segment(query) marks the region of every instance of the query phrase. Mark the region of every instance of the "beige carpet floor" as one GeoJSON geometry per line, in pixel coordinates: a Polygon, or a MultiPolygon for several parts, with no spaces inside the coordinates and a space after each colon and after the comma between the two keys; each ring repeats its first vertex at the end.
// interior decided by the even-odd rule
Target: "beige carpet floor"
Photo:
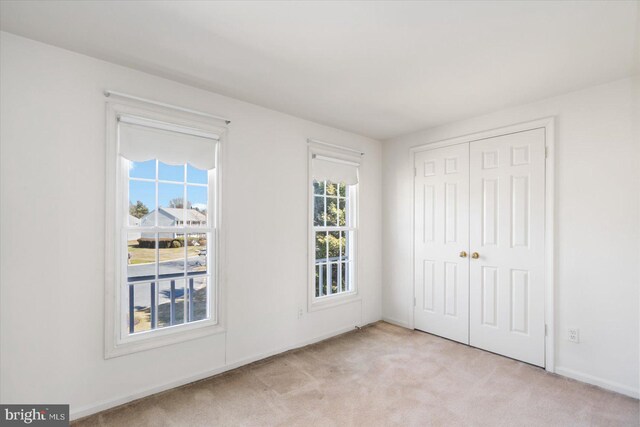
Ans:
{"type": "Polygon", "coordinates": [[[423,333],[407,330],[381,322],[371,326],[301,349],[292,351],[218,376],[147,398],[77,421],[76,426],[399,426],[639,426],[639,404],[638,400],[545,372],[539,368],[423,333]]]}

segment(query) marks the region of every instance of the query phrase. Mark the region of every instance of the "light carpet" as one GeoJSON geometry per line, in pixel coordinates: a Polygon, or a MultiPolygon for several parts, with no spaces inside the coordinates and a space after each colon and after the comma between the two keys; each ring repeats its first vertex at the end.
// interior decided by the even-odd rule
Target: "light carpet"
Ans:
{"type": "Polygon", "coordinates": [[[363,329],[280,355],[201,381],[156,395],[79,420],[73,426],[373,426],[639,426],[639,400],[549,373],[539,368],[428,334],[409,330],[380,322],[363,329]]]}

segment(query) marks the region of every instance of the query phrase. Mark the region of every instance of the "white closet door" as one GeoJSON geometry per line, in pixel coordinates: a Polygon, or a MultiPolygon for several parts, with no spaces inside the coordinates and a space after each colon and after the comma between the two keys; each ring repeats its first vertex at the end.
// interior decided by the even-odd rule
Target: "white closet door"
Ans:
{"type": "Polygon", "coordinates": [[[415,158],[415,260],[415,328],[460,342],[468,344],[468,314],[469,267],[468,258],[460,256],[461,252],[468,252],[469,232],[469,144],[462,144],[443,148],[416,153],[415,158]]]}
{"type": "Polygon", "coordinates": [[[540,366],[544,366],[544,232],[545,194],[545,136],[543,128],[471,142],[470,147],[470,253],[478,252],[479,258],[470,260],[470,345],[540,366]]]}

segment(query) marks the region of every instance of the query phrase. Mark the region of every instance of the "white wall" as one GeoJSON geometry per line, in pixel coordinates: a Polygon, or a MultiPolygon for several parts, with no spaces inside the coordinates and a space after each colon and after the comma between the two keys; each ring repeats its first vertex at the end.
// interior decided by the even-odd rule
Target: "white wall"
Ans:
{"type": "Polygon", "coordinates": [[[383,318],[404,325],[411,325],[413,291],[411,253],[412,189],[413,181],[409,147],[550,116],[556,116],[556,177],[555,181],[556,203],[556,359],[556,372],[632,395],[638,396],[639,362],[639,307],[640,205],[640,143],[637,126],[640,121],[638,113],[640,79],[618,81],[519,107],[385,141],[383,148],[383,194],[387,197],[383,205],[383,318]],[[578,345],[567,340],[567,328],[579,328],[581,341],[578,345]]]}
{"type": "Polygon", "coordinates": [[[305,121],[287,115],[5,33],[0,33],[1,137],[1,308],[1,380],[0,399],[3,403],[34,402],[70,403],[72,414],[78,416],[241,363],[381,319],[381,144],[374,140],[305,121]],[[105,89],[117,90],[225,116],[233,119],[224,153],[223,220],[226,234],[225,271],[227,333],[108,360],[103,359],[103,312],[105,195],[105,89]],[[298,309],[306,306],[307,272],[307,136],[366,151],[361,169],[360,262],[359,286],[363,301],[297,316],[298,309]]]}

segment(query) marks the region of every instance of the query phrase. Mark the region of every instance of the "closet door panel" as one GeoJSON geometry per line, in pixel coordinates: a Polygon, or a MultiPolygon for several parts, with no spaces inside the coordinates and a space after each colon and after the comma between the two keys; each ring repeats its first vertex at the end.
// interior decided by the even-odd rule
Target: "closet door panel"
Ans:
{"type": "Polygon", "coordinates": [[[545,142],[544,129],[537,129],[476,141],[470,143],[470,253],[477,253],[479,257],[470,259],[470,345],[540,366],[544,366],[544,229],[545,197],[545,142]]]}
{"type": "Polygon", "coordinates": [[[415,290],[415,328],[460,342],[468,343],[468,301],[469,267],[468,258],[459,256],[461,252],[468,252],[469,196],[469,144],[462,144],[443,148],[416,153],[415,158],[414,214],[415,226],[414,246],[415,250],[414,268],[415,290]]]}

